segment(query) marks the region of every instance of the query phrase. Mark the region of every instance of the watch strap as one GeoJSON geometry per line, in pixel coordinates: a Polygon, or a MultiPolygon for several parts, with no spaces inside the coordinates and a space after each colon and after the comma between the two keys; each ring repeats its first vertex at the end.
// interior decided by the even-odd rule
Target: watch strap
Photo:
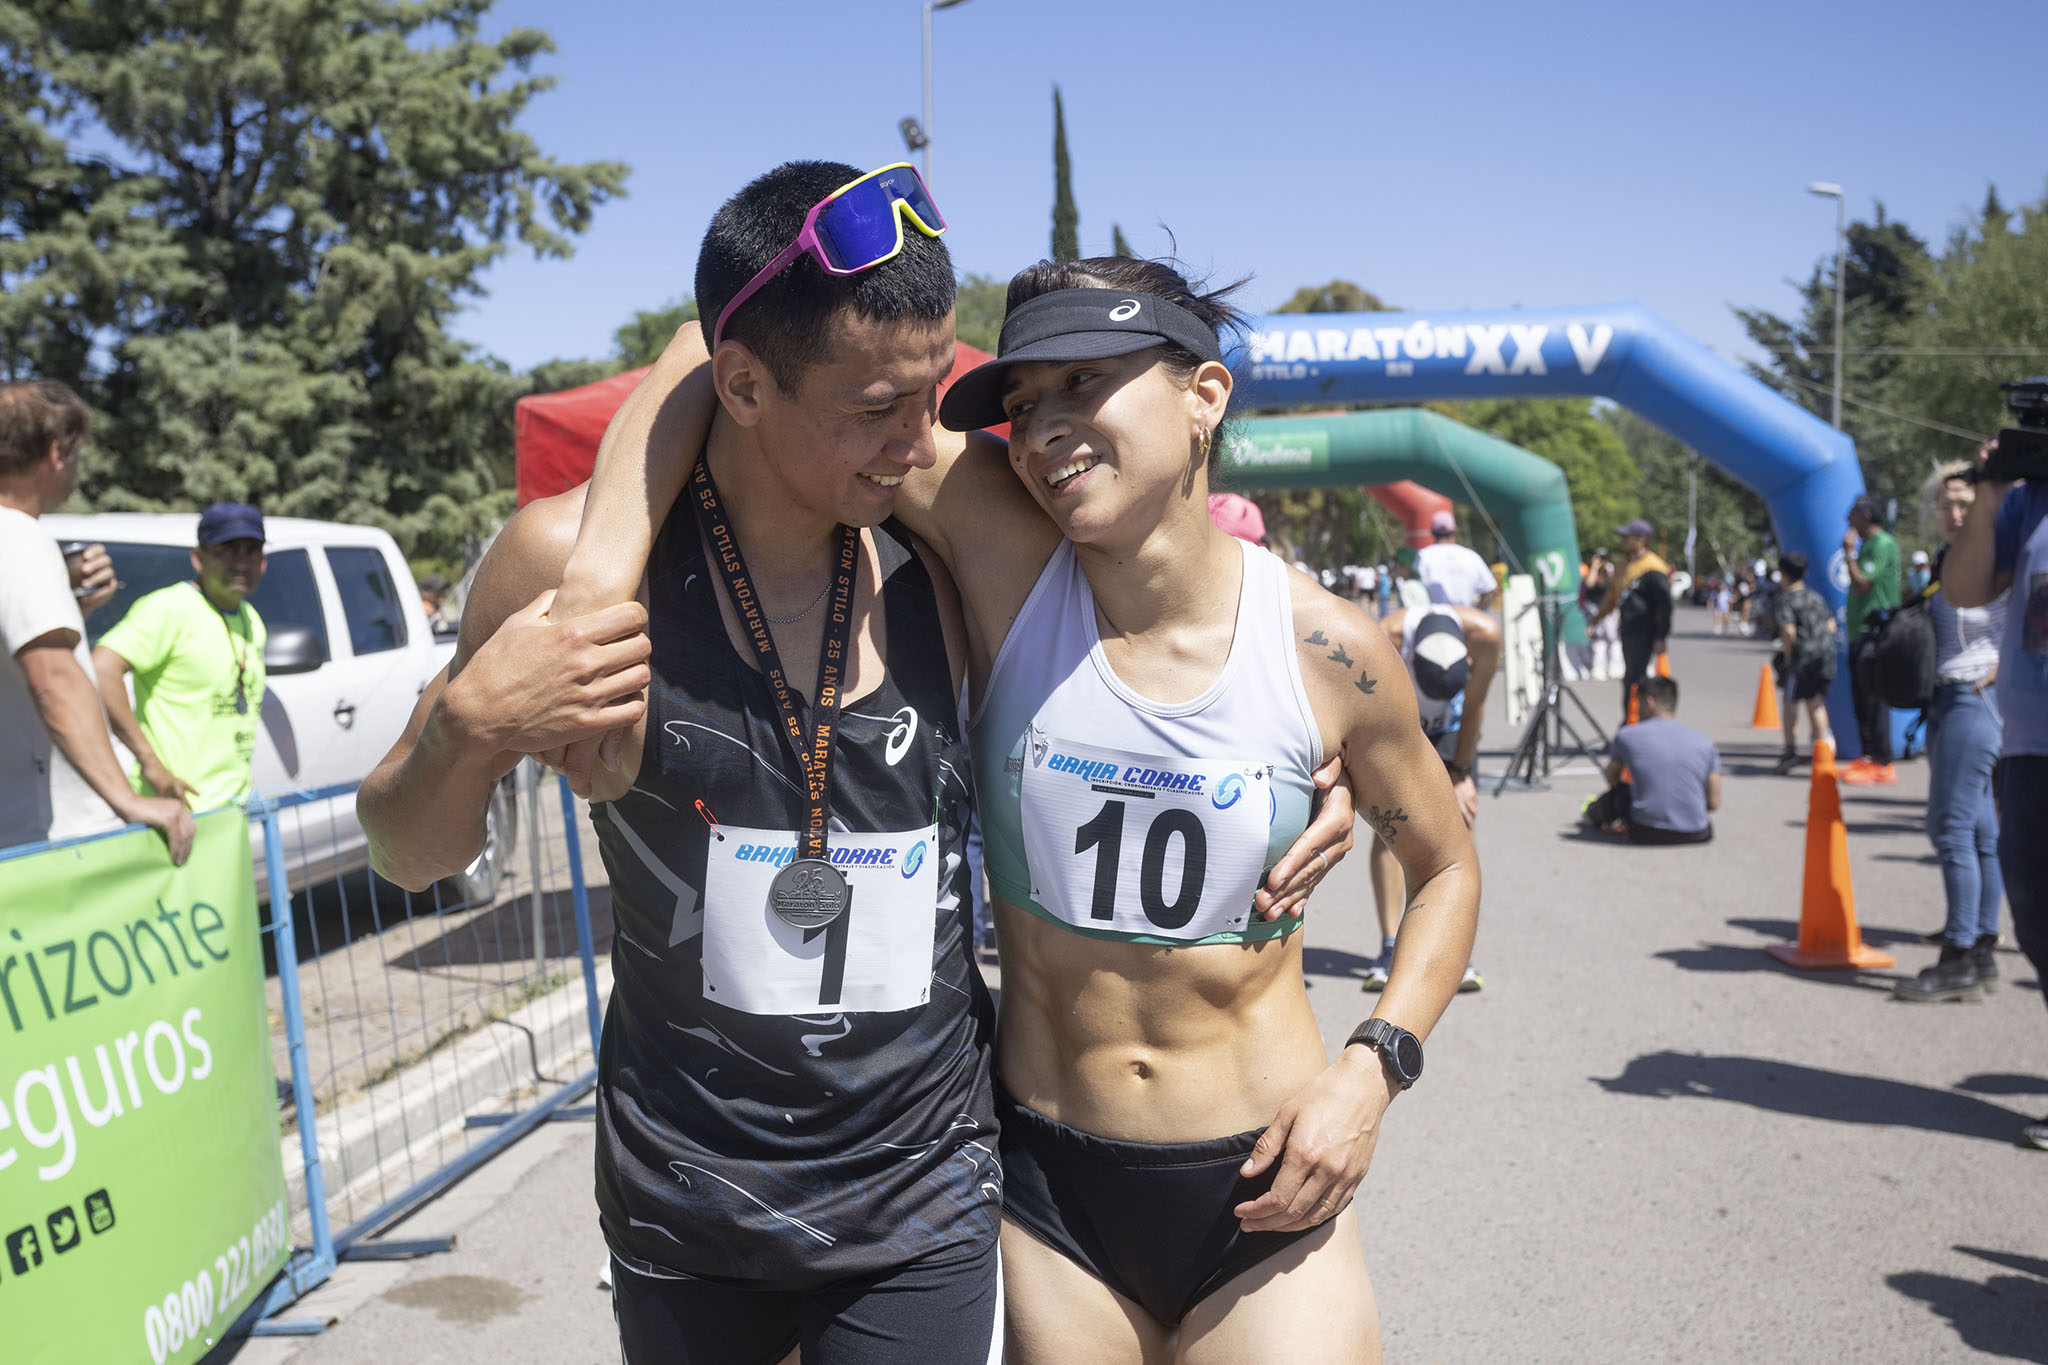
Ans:
{"type": "Polygon", "coordinates": [[[1407,1073],[1400,1060],[1398,1050],[1398,1039],[1404,1036],[1415,1042],[1419,1053],[1420,1046],[1410,1033],[1384,1018],[1373,1017],[1358,1026],[1347,1040],[1346,1046],[1362,1044],[1373,1049],[1395,1076],[1404,1090],[1410,1088],[1419,1076],[1419,1069],[1413,1076],[1407,1073]]]}

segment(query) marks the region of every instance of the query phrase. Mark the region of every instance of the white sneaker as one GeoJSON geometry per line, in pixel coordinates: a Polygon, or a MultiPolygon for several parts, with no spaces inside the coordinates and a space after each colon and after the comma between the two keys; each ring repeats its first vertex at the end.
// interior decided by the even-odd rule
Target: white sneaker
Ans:
{"type": "Polygon", "coordinates": [[[1484,986],[1483,978],[1474,966],[1468,963],[1458,987],[1459,994],[1480,991],[1484,986]]]}
{"type": "Polygon", "coordinates": [[[1384,955],[1368,964],[1361,989],[1366,992],[1378,992],[1383,990],[1388,983],[1389,977],[1389,959],[1384,955]]]}

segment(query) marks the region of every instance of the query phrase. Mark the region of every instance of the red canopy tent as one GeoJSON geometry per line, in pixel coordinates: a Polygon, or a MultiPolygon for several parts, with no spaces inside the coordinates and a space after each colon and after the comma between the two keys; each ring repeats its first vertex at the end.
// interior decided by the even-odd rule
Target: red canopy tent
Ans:
{"type": "MultiPolygon", "coordinates": [[[[643,366],[582,387],[522,398],[515,407],[515,442],[518,504],[522,506],[533,500],[563,492],[589,479],[602,435],[612,416],[647,371],[643,366]]],[[[991,357],[962,343],[945,385],[991,357]]]]}

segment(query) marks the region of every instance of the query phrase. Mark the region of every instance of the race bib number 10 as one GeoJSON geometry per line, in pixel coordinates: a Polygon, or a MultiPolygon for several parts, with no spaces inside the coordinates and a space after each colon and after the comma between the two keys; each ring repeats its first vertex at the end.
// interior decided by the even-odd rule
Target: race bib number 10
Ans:
{"type": "Polygon", "coordinates": [[[722,839],[712,839],[707,852],[702,966],[705,999],[751,1014],[806,1015],[839,1012],[891,1012],[919,1007],[929,1000],[937,919],[937,879],[940,860],[937,826],[906,833],[831,833],[828,857],[848,878],[852,899],[832,922],[814,929],[793,928],[772,910],[768,890],[777,873],[796,856],[794,832],[721,826],[722,839]]]}
{"type": "Polygon", "coordinates": [[[1024,840],[1037,904],[1077,929],[1190,941],[1245,929],[1252,911],[1252,896],[1264,871],[1275,805],[1270,767],[1239,760],[1160,757],[1069,742],[1034,731],[1027,741],[1020,788],[1024,840]]]}

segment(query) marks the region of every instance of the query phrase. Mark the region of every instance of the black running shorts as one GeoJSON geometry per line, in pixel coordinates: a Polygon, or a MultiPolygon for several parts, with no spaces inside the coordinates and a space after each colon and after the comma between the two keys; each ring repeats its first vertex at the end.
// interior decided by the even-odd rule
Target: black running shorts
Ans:
{"type": "Polygon", "coordinates": [[[999,1260],[992,1240],[975,1257],[938,1264],[919,1263],[801,1293],[762,1286],[642,1274],[613,1258],[613,1303],[624,1365],[774,1365],[800,1344],[804,1365],[992,1365],[1001,1360],[999,1260]]]}

